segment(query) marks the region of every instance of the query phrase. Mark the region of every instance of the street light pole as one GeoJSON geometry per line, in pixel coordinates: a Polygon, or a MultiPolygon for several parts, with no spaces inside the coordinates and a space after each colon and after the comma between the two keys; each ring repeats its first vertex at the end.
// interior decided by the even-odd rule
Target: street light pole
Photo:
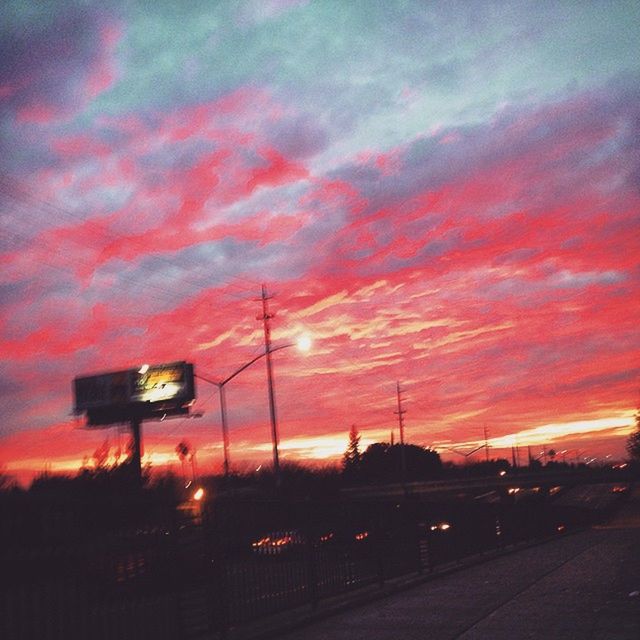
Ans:
{"type": "Polygon", "coordinates": [[[221,423],[223,446],[223,452],[224,460],[223,465],[225,479],[229,476],[230,471],[229,448],[228,426],[226,412],[226,407],[225,384],[246,367],[244,367],[226,379],[221,381],[215,381],[195,373],[194,376],[198,379],[218,387],[219,393],[221,423]]]}
{"type": "Polygon", "coordinates": [[[272,353],[289,347],[296,346],[295,343],[289,343],[272,348],[269,341],[269,350],[262,352],[252,359],[240,367],[230,375],[219,382],[198,374],[194,374],[195,377],[210,384],[217,386],[219,390],[221,423],[223,445],[224,463],[224,474],[227,478],[230,472],[229,441],[225,385],[246,369],[265,356],[270,359],[272,353]]]}
{"type": "Polygon", "coordinates": [[[220,407],[223,442],[224,466],[224,477],[228,478],[230,472],[229,457],[229,444],[228,429],[226,413],[226,403],[225,388],[222,384],[218,386],[219,390],[220,407]]]}

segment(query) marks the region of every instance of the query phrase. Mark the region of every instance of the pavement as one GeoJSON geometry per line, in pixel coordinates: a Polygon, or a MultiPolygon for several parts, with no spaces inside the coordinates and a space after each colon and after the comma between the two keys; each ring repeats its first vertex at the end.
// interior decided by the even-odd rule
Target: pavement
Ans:
{"type": "Polygon", "coordinates": [[[556,640],[640,640],[640,489],[636,489],[612,521],[603,525],[490,559],[485,562],[434,578],[417,586],[313,622],[286,633],[271,635],[279,640],[515,640],[525,639],[556,640]]]}

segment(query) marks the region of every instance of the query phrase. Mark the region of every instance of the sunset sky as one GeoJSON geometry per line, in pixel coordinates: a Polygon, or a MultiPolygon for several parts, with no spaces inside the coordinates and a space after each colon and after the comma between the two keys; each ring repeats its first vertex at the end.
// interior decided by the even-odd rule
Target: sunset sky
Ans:
{"type": "MultiPolygon", "coordinates": [[[[274,346],[310,336],[311,350],[283,349],[273,355],[282,459],[338,461],[354,423],[365,445],[397,435],[396,382],[401,382],[408,442],[435,447],[449,460],[481,443],[486,426],[493,455],[509,455],[512,446],[565,450],[570,459],[621,457],[640,397],[640,4],[636,2],[441,2],[252,0],[220,2],[5,2],[0,8],[0,294],[1,376],[0,467],[24,481],[44,469],[73,472],[107,439],[113,450],[126,440],[126,430],[87,430],[71,413],[74,376],[186,359],[206,378],[222,379],[264,350],[259,297],[262,282],[270,292],[274,346]]],[[[144,424],[145,460],[156,467],[178,463],[174,447],[183,438],[195,447],[201,472],[221,471],[222,455],[217,387],[198,382],[196,408],[204,417],[144,424]]],[[[232,465],[239,470],[271,460],[265,363],[260,360],[227,385],[232,465]]]]}

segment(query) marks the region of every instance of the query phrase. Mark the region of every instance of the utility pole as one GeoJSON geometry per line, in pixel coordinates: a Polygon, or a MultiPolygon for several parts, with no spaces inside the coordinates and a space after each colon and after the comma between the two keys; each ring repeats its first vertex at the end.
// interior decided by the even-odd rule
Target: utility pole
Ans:
{"type": "Polygon", "coordinates": [[[398,410],[394,413],[398,415],[400,440],[401,466],[401,478],[405,493],[406,495],[406,461],[404,435],[404,421],[403,416],[406,411],[402,407],[402,401],[399,380],[396,385],[397,397],[397,404],[398,410]]]}
{"type": "Polygon", "coordinates": [[[221,417],[221,421],[223,440],[223,453],[224,459],[223,468],[225,481],[229,478],[230,471],[229,450],[229,441],[226,406],[225,385],[221,383],[218,384],[221,417]]]}
{"type": "Polygon", "coordinates": [[[484,438],[485,458],[486,462],[489,462],[489,454],[488,437],[488,433],[486,424],[484,424],[484,438]]]}
{"type": "Polygon", "coordinates": [[[268,301],[272,297],[268,295],[266,285],[262,284],[261,291],[262,315],[256,318],[263,321],[266,360],[268,383],[269,405],[270,412],[274,473],[276,485],[279,487],[281,482],[279,456],[278,448],[279,444],[279,438],[277,424],[274,383],[273,378],[273,371],[271,355],[271,334],[269,321],[275,316],[269,310],[268,301]]]}

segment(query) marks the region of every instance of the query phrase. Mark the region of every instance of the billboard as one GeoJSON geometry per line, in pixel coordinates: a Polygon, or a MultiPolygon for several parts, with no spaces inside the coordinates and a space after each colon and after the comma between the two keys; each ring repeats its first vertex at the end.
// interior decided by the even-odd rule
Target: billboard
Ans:
{"type": "Polygon", "coordinates": [[[88,425],[95,426],[126,422],[135,419],[161,419],[166,416],[186,414],[195,398],[195,391],[193,365],[182,361],[157,365],[145,365],[139,369],[131,369],[95,375],[78,377],[74,379],[74,413],[79,414],[86,413],[88,425]]]}

